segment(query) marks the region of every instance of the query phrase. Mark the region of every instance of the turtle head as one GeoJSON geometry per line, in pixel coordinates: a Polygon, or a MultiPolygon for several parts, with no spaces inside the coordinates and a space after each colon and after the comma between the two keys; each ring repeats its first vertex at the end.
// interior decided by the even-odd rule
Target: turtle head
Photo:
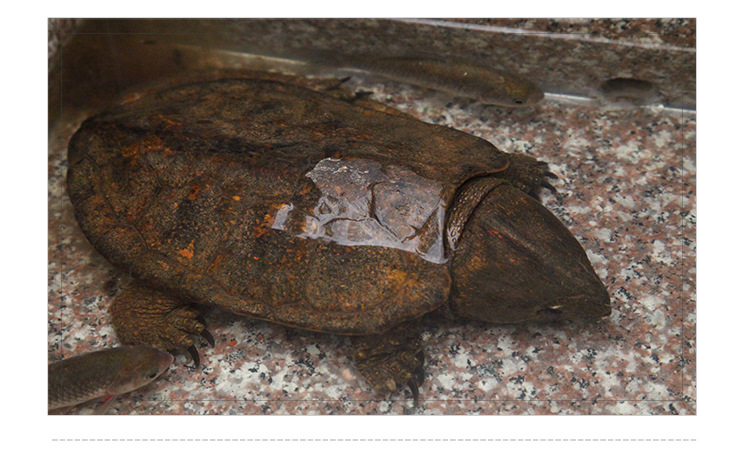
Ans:
{"type": "Polygon", "coordinates": [[[451,266],[452,282],[450,297],[450,312],[458,317],[500,323],[514,323],[528,321],[550,321],[580,319],[598,319],[609,315],[611,311],[609,294],[591,265],[582,247],[564,225],[550,212],[538,202],[512,185],[501,184],[492,188],[474,207],[470,216],[465,217],[460,236],[456,239],[454,255],[451,266]]]}

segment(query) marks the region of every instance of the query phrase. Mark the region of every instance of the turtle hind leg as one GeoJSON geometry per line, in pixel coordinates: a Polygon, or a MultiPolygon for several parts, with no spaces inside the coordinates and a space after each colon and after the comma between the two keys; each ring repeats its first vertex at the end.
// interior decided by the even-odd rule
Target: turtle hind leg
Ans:
{"type": "Polygon", "coordinates": [[[416,404],[419,398],[419,387],[424,381],[424,355],[421,346],[418,328],[416,323],[407,323],[396,327],[382,334],[351,337],[353,346],[356,350],[355,357],[355,366],[369,384],[379,392],[386,395],[396,392],[401,388],[405,386],[409,387],[416,404]]]}
{"type": "Polygon", "coordinates": [[[213,346],[213,338],[205,327],[205,323],[198,310],[180,299],[150,287],[136,283],[131,283],[121,290],[115,298],[110,310],[111,321],[119,341],[127,345],[147,345],[170,351],[186,350],[192,358],[197,368],[201,364],[194,342],[196,336],[201,336],[213,346]]]}

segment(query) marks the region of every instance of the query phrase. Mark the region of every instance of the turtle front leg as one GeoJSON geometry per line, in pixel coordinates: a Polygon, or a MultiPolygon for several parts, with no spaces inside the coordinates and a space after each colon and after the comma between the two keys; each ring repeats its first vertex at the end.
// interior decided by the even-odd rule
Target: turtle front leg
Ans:
{"type": "Polygon", "coordinates": [[[109,310],[112,323],[119,341],[127,345],[147,345],[170,351],[187,350],[198,368],[200,361],[199,355],[194,343],[194,337],[200,336],[207,340],[211,346],[215,345],[213,338],[205,328],[205,322],[201,317],[198,310],[179,299],[150,287],[135,283],[131,283],[120,291],[109,310]]]}
{"type": "Polygon", "coordinates": [[[514,153],[509,155],[510,164],[507,170],[497,176],[499,179],[504,180],[535,198],[538,199],[538,193],[542,187],[549,189],[554,194],[556,191],[555,187],[550,184],[548,180],[558,178],[555,174],[549,171],[548,164],[529,156],[514,153]]]}
{"type": "Polygon", "coordinates": [[[410,388],[415,404],[419,397],[419,387],[424,381],[424,355],[421,346],[417,322],[411,322],[400,325],[380,335],[355,336],[351,337],[352,343],[356,351],[355,356],[355,366],[369,384],[379,392],[386,395],[396,392],[405,385],[410,388]]]}

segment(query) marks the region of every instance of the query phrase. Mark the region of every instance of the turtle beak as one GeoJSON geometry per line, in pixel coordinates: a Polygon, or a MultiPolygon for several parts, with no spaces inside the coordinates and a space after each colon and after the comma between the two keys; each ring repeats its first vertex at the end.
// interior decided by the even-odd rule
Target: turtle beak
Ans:
{"type": "Polygon", "coordinates": [[[595,287],[600,290],[595,294],[585,294],[577,295],[556,300],[553,304],[544,307],[536,311],[539,320],[560,320],[573,319],[596,320],[605,318],[611,315],[611,306],[609,294],[606,289],[601,283],[596,283],[600,285],[595,287]]]}

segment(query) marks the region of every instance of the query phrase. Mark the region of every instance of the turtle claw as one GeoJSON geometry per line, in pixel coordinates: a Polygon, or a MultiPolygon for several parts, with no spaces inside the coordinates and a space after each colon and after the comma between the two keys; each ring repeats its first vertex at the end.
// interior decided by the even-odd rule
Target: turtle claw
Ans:
{"type": "Polygon", "coordinates": [[[556,194],[558,190],[547,180],[557,180],[559,177],[555,174],[549,170],[548,164],[545,162],[540,162],[540,168],[543,172],[539,180],[539,186],[548,189],[551,193],[556,194]]]}
{"type": "Polygon", "coordinates": [[[424,360],[424,353],[421,351],[419,351],[416,356],[418,363],[417,367],[414,369],[412,377],[409,380],[407,384],[411,392],[413,400],[415,405],[419,404],[419,387],[424,381],[425,377],[423,364],[424,360]]]}
{"type": "Polygon", "coordinates": [[[425,380],[424,367],[424,361],[425,359],[423,351],[419,351],[416,357],[417,357],[418,364],[414,371],[414,375],[413,378],[418,386],[422,384],[425,380]]]}
{"type": "Polygon", "coordinates": [[[412,377],[408,382],[407,384],[411,392],[414,403],[415,404],[419,404],[419,387],[416,380],[412,377]]]}
{"type": "Polygon", "coordinates": [[[192,344],[191,346],[187,348],[187,351],[191,358],[192,358],[194,365],[196,369],[200,367],[200,356],[198,352],[196,347],[192,344]]]}
{"type": "Polygon", "coordinates": [[[194,319],[204,327],[200,334],[201,337],[208,342],[211,347],[215,347],[215,340],[208,330],[204,328],[207,326],[207,322],[203,316],[199,314],[194,319]]]}
{"type": "Polygon", "coordinates": [[[207,341],[212,348],[215,347],[215,341],[213,337],[207,329],[205,329],[201,332],[200,336],[207,341]]]}
{"type": "Polygon", "coordinates": [[[537,194],[542,188],[546,188],[555,193],[555,189],[547,180],[553,180],[559,177],[549,170],[548,164],[526,155],[512,154],[509,159],[511,161],[509,170],[503,175],[515,186],[538,200],[539,198],[537,194]]]}

